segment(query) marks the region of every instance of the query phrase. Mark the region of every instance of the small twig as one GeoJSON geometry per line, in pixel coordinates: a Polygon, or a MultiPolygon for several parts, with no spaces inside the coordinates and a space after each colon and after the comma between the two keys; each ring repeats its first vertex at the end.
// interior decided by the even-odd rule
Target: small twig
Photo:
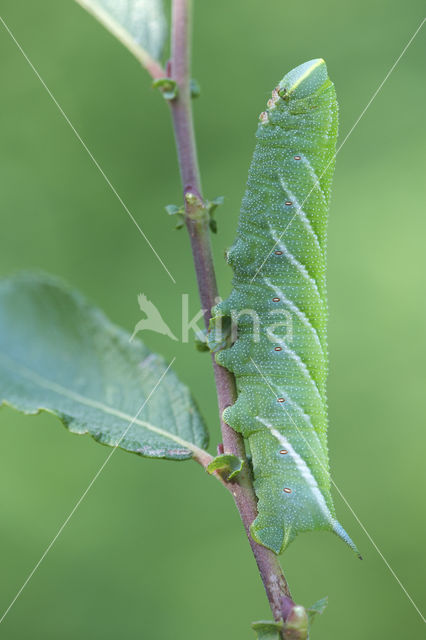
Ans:
{"type": "MultiPolygon", "coordinates": [[[[171,58],[168,70],[170,78],[176,82],[178,89],[177,97],[170,102],[186,211],[186,222],[190,238],[201,302],[203,308],[206,327],[208,326],[212,308],[217,301],[218,293],[210,243],[208,220],[205,214],[194,133],[190,88],[190,0],[173,0],[171,58]]],[[[247,460],[243,438],[222,420],[223,410],[234,403],[236,399],[235,381],[233,375],[226,369],[218,365],[212,357],[218,400],[224,451],[239,457],[244,463],[243,469],[236,480],[226,484],[233,496],[259,569],[274,618],[277,622],[287,618],[294,604],[285,578],[276,555],[271,551],[255,542],[250,533],[250,526],[257,515],[257,503],[250,470],[247,460]]]]}
{"type": "Polygon", "coordinates": [[[146,55],[144,58],[142,63],[152,78],[153,80],[157,80],[166,77],[166,71],[150,56],[146,55]]]}

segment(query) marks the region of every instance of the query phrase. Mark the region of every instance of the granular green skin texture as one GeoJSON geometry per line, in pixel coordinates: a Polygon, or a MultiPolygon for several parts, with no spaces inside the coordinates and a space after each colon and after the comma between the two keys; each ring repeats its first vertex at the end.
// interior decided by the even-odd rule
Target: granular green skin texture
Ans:
{"type": "Polygon", "coordinates": [[[327,412],[326,389],[327,366],[326,229],[338,125],[338,108],[334,87],[328,77],[324,60],[312,60],[291,71],[274,90],[266,111],[261,114],[256,145],[243,198],[236,239],[227,256],[234,273],[233,290],[229,298],[214,308],[210,344],[219,344],[218,327],[231,317],[237,327],[237,338],[233,345],[216,352],[217,362],[235,374],[238,394],[236,403],[224,411],[224,420],[247,439],[252,458],[256,494],[258,499],[258,516],[250,529],[254,539],[277,553],[282,552],[300,531],[328,530],[336,533],[355,549],[353,543],[336,519],[331,496],[327,443],[327,412]]]}

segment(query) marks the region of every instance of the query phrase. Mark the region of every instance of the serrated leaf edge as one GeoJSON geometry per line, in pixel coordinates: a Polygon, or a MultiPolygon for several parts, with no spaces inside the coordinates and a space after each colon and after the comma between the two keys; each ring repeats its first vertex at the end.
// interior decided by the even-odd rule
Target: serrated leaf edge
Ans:
{"type": "MultiPolygon", "coordinates": [[[[147,422],[114,408],[70,390],[62,386],[43,377],[24,366],[18,364],[13,360],[0,353],[0,358],[7,363],[8,368],[12,362],[17,373],[37,384],[64,397],[71,399],[85,406],[89,406],[107,414],[126,420],[130,423],[139,425],[159,435],[176,443],[192,452],[192,457],[201,458],[207,456],[211,457],[206,451],[172,433],[166,431],[147,422]]],[[[3,399],[0,402],[0,407],[4,406],[8,406],[25,414],[30,415],[36,415],[42,412],[46,412],[58,417],[66,427],[69,423],[64,414],[55,411],[49,408],[40,407],[35,411],[22,411],[18,406],[3,399]]],[[[109,445],[119,447],[119,444],[113,444],[109,445]]]]}

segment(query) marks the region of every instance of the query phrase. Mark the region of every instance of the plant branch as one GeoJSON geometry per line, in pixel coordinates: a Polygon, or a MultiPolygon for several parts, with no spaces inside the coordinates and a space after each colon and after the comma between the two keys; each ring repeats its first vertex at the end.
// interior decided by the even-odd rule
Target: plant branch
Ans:
{"type": "MultiPolygon", "coordinates": [[[[178,96],[170,102],[186,211],[186,223],[190,238],[201,302],[207,328],[211,315],[211,308],[217,303],[218,293],[211,248],[208,217],[204,206],[194,133],[190,88],[190,46],[191,0],[173,0],[171,58],[169,74],[178,86],[178,96]]],[[[243,469],[235,481],[226,484],[233,496],[259,569],[275,621],[286,620],[294,604],[285,578],[276,555],[271,551],[255,542],[250,533],[250,526],[257,515],[257,503],[250,468],[247,461],[243,438],[222,420],[223,410],[234,403],[236,399],[235,378],[229,371],[217,364],[212,353],[212,357],[217,393],[224,451],[239,457],[244,461],[243,469]]]]}
{"type": "Polygon", "coordinates": [[[166,76],[166,72],[161,65],[156,62],[152,57],[147,54],[143,57],[139,57],[142,64],[151,76],[153,80],[158,80],[166,76]]]}

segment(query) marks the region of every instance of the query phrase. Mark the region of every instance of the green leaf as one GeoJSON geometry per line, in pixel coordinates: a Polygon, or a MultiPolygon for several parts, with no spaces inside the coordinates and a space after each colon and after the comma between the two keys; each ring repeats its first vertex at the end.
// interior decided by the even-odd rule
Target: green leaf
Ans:
{"type": "Polygon", "coordinates": [[[200,352],[206,352],[210,350],[208,345],[207,342],[207,333],[206,329],[202,329],[204,330],[200,330],[200,334],[197,336],[195,336],[194,342],[196,350],[200,352]]]}
{"type": "Polygon", "coordinates": [[[201,88],[197,80],[193,78],[190,81],[190,88],[191,98],[195,99],[199,97],[201,93],[201,88]]]}
{"type": "MultiPolygon", "coordinates": [[[[281,622],[277,623],[273,621],[261,621],[253,623],[252,627],[257,633],[258,640],[281,640],[281,636],[286,640],[308,640],[311,625],[316,614],[322,614],[328,603],[328,598],[326,597],[319,600],[310,607],[306,609],[300,605],[294,605],[285,623],[281,622]]],[[[209,466],[213,464],[214,459],[209,466]]]]}
{"type": "Polygon", "coordinates": [[[165,207],[166,212],[170,215],[175,215],[177,221],[175,227],[176,229],[180,229],[184,227],[185,223],[185,210],[184,206],[178,206],[174,204],[170,204],[165,207]]]}
{"type": "Polygon", "coordinates": [[[212,308],[215,310],[215,314],[210,318],[208,331],[207,334],[207,343],[211,352],[216,353],[231,346],[232,342],[232,320],[230,316],[225,314],[221,315],[220,310],[220,306],[212,308]]]}
{"type": "Polygon", "coordinates": [[[168,28],[162,0],[76,0],[79,4],[95,17],[98,21],[129,49],[144,66],[148,66],[152,60],[161,61],[164,46],[168,33],[168,28]]]}
{"type": "Polygon", "coordinates": [[[170,205],[166,205],[165,209],[169,216],[170,215],[175,215],[179,214],[180,215],[184,215],[184,207],[180,207],[174,204],[168,204],[170,205]]]}
{"type": "Polygon", "coordinates": [[[328,598],[327,596],[315,602],[312,606],[306,609],[308,616],[309,620],[309,624],[311,625],[317,613],[318,614],[322,614],[325,610],[328,604],[328,598]]]}
{"type": "Polygon", "coordinates": [[[215,200],[209,201],[208,206],[210,213],[213,213],[217,207],[223,205],[225,200],[224,196],[219,196],[214,199],[215,200]]]}
{"type": "Polygon", "coordinates": [[[200,448],[207,446],[208,437],[203,421],[187,387],[181,383],[161,356],[150,352],[139,340],[129,341],[129,334],[111,323],[100,310],[92,306],[79,294],[71,290],[53,277],[37,274],[22,274],[0,282],[0,402],[28,414],[46,411],[57,416],[72,433],[89,434],[97,441],[148,457],[182,460],[206,454],[200,448]]]}
{"type": "Polygon", "coordinates": [[[217,222],[214,218],[214,215],[216,208],[224,203],[224,196],[220,196],[211,201],[207,201],[205,205],[205,209],[207,210],[209,218],[209,225],[210,229],[213,233],[217,233],[217,222]]]}
{"type": "Polygon", "coordinates": [[[223,477],[227,480],[231,480],[239,474],[243,467],[243,461],[235,455],[229,454],[220,454],[212,460],[209,464],[206,469],[208,473],[212,474],[216,471],[219,471],[223,477]]]}
{"type": "Polygon", "coordinates": [[[257,636],[257,640],[280,640],[280,632],[283,627],[283,623],[279,621],[279,623],[271,621],[260,621],[252,623],[252,629],[256,632],[257,636]]]}
{"type": "Polygon", "coordinates": [[[166,100],[173,100],[177,98],[178,94],[178,86],[176,82],[170,78],[165,77],[163,78],[159,78],[154,80],[152,84],[153,88],[158,88],[162,92],[163,96],[166,100]]]}

